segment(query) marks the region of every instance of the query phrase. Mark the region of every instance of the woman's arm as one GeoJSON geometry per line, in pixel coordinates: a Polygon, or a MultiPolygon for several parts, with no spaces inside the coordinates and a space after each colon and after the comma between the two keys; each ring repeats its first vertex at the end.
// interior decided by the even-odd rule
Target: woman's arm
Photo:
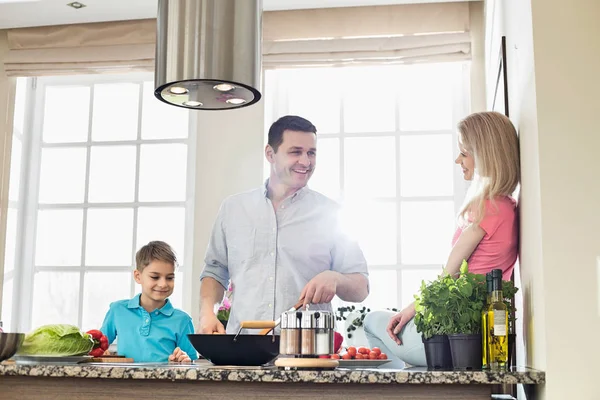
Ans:
{"type": "Polygon", "coordinates": [[[444,268],[447,273],[453,276],[458,275],[463,260],[467,260],[471,255],[485,235],[487,233],[480,226],[471,224],[464,230],[450,252],[448,259],[444,268]]]}

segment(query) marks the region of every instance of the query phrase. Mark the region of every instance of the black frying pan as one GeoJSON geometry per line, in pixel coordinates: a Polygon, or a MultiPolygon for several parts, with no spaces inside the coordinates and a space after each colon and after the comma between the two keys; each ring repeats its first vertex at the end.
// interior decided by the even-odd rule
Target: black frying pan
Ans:
{"type": "MultiPolygon", "coordinates": [[[[189,334],[188,338],[200,355],[217,365],[259,366],[267,363],[276,358],[279,354],[280,335],[261,335],[251,334],[245,335],[239,334],[214,334],[189,334]]],[[[241,323],[240,331],[242,328],[251,329],[272,328],[276,325],[274,321],[245,321],[241,323]]]]}

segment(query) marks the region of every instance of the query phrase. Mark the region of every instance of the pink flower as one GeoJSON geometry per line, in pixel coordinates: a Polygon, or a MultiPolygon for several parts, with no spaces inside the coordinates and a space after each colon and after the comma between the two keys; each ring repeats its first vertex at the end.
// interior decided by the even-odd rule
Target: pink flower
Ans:
{"type": "Polygon", "coordinates": [[[231,308],[231,304],[228,298],[226,297],[224,297],[222,304],[220,308],[220,309],[225,310],[229,310],[231,308]]]}

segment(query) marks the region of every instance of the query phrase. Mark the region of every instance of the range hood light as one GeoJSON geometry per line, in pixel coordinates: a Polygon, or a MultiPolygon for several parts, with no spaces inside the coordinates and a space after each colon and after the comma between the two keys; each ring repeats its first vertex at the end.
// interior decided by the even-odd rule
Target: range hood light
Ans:
{"type": "Polygon", "coordinates": [[[187,101],[182,102],[183,105],[188,107],[192,107],[194,108],[203,106],[203,103],[199,102],[200,101],[189,100],[187,101]]]}
{"type": "Polygon", "coordinates": [[[213,87],[213,89],[223,92],[226,92],[235,89],[235,86],[234,86],[230,84],[218,84],[213,87]]]}
{"type": "Polygon", "coordinates": [[[169,91],[171,94],[180,95],[185,94],[189,92],[188,89],[182,87],[174,86],[172,87],[170,87],[169,91]]]}
{"type": "Polygon", "coordinates": [[[244,107],[257,103],[260,99],[262,56],[262,0],[158,0],[154,95],[161,101],[171,105],[198,110],[224,110],[244,107]]]}
{"type": "Polygon", "coordinates": [[[225,101],[230,104],[237,105],[244,104],[246,101],[244,99],[238,98],[231,98],[225,101]]]}

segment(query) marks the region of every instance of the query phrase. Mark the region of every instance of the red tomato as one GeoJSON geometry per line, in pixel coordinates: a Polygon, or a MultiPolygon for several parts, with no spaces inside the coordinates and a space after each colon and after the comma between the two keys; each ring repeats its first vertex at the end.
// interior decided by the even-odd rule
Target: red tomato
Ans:
{"type": "Polygon", "coordinates": [[[328,355],[319,355],[318,358],[328,359],[331,357],[328,355]]]}
{"type": "Polygon", "coordinates": [[[381,353],[378,357],[378,359],[382,360],[386,360],[387,359],[387,355],[385,353],[381,353]]]}
{"type": "Polygon", "coordinates": [[[351,346],[347,348],[347,353],[351,355],[352,357],[356,355],[357,354],[357,350],[356,347],[352,346],[351,346]]]}
{"type": "Polygon", "coordinates": [[[352,357],[349,353],[344,353],[346,354],[343,354],[341,358],[345,360],[349,360],[353,358],[352,357]]]}
{"type": "Polygon", "coordinates": [[[364,354],[368,355],[370,353],[370,349],[365,347],[360,347],[357,351],[359,352],[357,353],[364,354]]]}
{"type": "Polygon", "coordinates": [[[333,354],[329,357],[332,359],[340,359],[340,355],[338,354],[333,354]]]}
{"type": "Polygon", "coordinates": [[[372,360],[376,360],[378,358],[378,354],[376,353],[377,352],[371,351],[368,356],[368,358],[372,360]]]}
{"type": "Polygon", "coordinates": [[[363,354],[359,353],[357,353],[355,357],[355,359],[360,360],[358,359],[363,359],[366,357],[363,354]]]}
{"type": "Polygon", "coordinates": [[[373,347],[371,350],[371,352],[375,352],[378,356],[381,354],[381,350],[377,347],[373,347]]]}

